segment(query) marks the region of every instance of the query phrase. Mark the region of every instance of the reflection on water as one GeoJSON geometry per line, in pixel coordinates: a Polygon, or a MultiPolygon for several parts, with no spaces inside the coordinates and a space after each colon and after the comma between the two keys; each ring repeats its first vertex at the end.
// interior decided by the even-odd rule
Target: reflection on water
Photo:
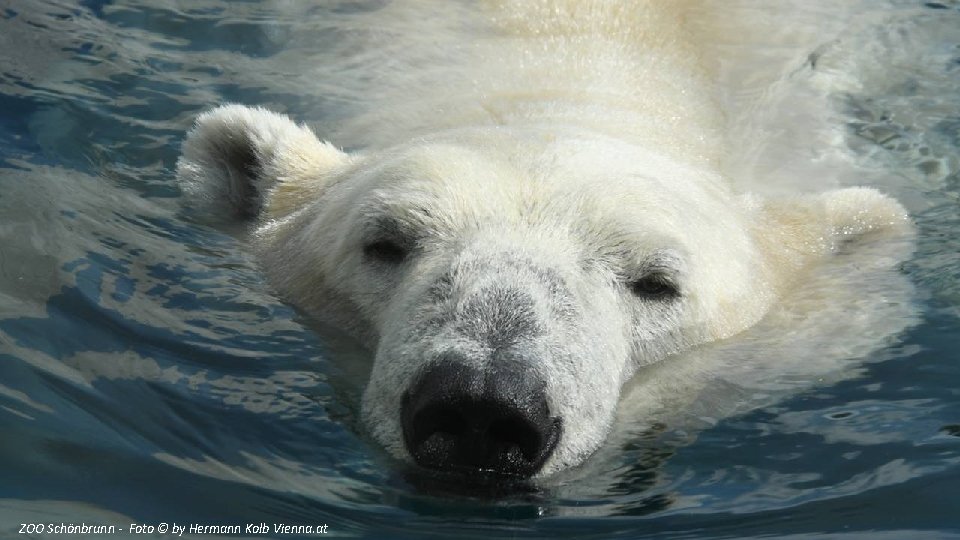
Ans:
{"type": "MultiPolygon", "coordinates": [[[[843,341],[815,348],[798,323],[793,338],[760,329],[738,340],[646,374],[647,380],[689,384],[682,367],[706,360],[725,367],[698,381],[694,400],[652,422],[622,413],[616,436],[584,466],[547,480],[535,491],[492,500],[419,491],[401,469],[354,429],[367,353],[332,330],[318,332],[274,296],[235,240],[183,217],[171,173],[182,135],[198,111],[225,100],[268,104],[314,122],[336,122],[354,107],[356,90],[323,75],[324,56],[342,58],[369,27],[345,35],[342,25],[385,2],[292,3],[64,2],[54,0],[0,5],[0,390],[0,530],[13,534],[15,522],[329,523],[331,532],[376,537],[579,537],[585,535],[715,537],[832,533],[875,538],[945,538],[959,530],[954,505],[960,457],[958,384],[960,257],[960,6],[950,2],[849,3],[862,11],[847,27],[822,15],[834,6],[802,2],[792,38],[807,49],[759,47],[765,36],[716,44],[770,60],[802,50],[801,61],[780,72],[731,73],[730,105],[750,102],[762,113],[756,121],[730,126],[751,149],[729,167],[749,175],[796,179],[844,166],[836,184],[867,182],[882,186],[909,205],[919,230],[916,252],[896,277],[914,285],[906,297],[889,293],[885,318],[858,323],[857,314],[878,312],[871,300],[894,288],[878,280],[871,294],[834,301],[837,332],[883,333],[885,323],[909,328],[877,350],[840,350],[843,341]],[[833,371],[816,363],[842,355],[856,361],[833,371]]],[[[775,18],[769,3],[730,2],[730,17],[775,18]]],[[[635,389],[623,410],[651,410],[665,402],[635,389]]],[[[767,321],[806,319],[799,299],[767,321]]],[[[810,282],[806,299],[824,293],[810,282]]]]}

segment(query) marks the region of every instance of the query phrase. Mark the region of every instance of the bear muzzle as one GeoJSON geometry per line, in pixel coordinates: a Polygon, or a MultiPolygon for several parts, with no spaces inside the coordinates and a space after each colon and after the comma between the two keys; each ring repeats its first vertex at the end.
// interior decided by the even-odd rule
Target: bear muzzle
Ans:
{"type": "Polygon", "coordinates": [[[562,432],[562,418],[551,416],[546,393],[546,384],[534,373],[517,362],[505,362],[491,370],[482,372],[452,359],[429,365],[402,398],[401,420],[405,445],[416,463],[425,468],[441,472],[521,478],[527,478],[539,471],[556,447],[562,432]]]}

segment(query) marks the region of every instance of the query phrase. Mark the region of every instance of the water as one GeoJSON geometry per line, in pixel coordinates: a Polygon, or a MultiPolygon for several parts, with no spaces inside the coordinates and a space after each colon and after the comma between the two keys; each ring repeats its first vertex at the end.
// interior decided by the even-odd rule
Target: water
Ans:
{"type": "MultiPolygon", "coordinates": [[[[733,126],[745,145],[765,141],[729,167],[788,181],[837,165],[837,156],[808,154],[828,142],[855,158],[850,180],[881,185],[907,204],[919,227],[916,253],[901,269],[915,290],[908,329],[858,360],[857,367],[776,399],[711,419],[692,432],[666,423],[653,430],[620,423],[622,433],[581,469],[555,479],[542,491],[495,500],[440,495],[415,487],[356,427],[361,369],[350,363],[352,346],[333,332],[320,333],[272,294],[237,241],[184,216],[172,173],[182,137],[197,112],[223,101],[267,104],[314,123],[336,124],[355,104],[351,89],[305,68],[319,49],[336,56],[363,27],[345,33],[343,22],[379,7],[383,2],[340,2],[311,7],[296,3],[231,3],[209,0],[201,2],[0,2],[0,423],[0,532],[13,538],[22,523],[150,524],[327,524],[330,535],[381,538],[472,537],[751,538],[960,538],[960,362],[960,93],[960,5],[955,2],[872,2],[839,23],[825,3],[806,9],[780,48],[724,43],[768,59],[798,53],[809,60],[807,70],[727,73],[731,103],[752,102],[763,120],[733,126]]],[[[767,3],[731,3],[731,16],[778,17],[767,3]]],[[[743,390],[729,381],[710,389],[691,408],[709,409],[715,396],[743,390]]]]}

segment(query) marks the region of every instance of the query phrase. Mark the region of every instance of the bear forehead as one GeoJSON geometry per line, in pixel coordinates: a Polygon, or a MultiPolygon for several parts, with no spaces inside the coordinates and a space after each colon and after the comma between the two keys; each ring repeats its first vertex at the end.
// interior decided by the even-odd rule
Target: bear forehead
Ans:
{"type": "Polygon", "coordinates": [[[477,136],[438,141],[423,141],[369,157],[358,194],[366,198],[367,207],[401,213],[408,209],[421,209],[424,215],[442,215],[444,210],[474,220],[488,218],[511,224],[568,221],[572,218],[612,225],[615,230],[649,230],[651,225],[663,224],[654,228],[668,232],[682,214],[690,218],[690,204],[707,212],[713,207],[722,212],[722,205],[698,204],[717,197],[702,188],[696,174],[690,174],[685,168],[627,145],[607,145],[605,141],[548,137],[492,137],[485,133],[483,141],[477,136]]]}
{"type": "Polygon", "coordinates": [[[596,252],[619,252],[682,247],[674,227],[681,216],[673,215],[678,207],[650,186],[657,182],[636,178],[607,178],[593,171],[576,171],[554,166],[549,169],[533,166],[524,167],[498,156],[491,156],[468,148],[447,146],[442,148],[431,146],[400,156],[376,170],[370,189],[363,189],[356,206],[357,216],[370,235],[394,229],[408,236],[463,239],[464,235],[479,233],[505,240],[538,242],[571,240],[579,247],[596,252]],[[629,192],[620,186],[615,183],[628,184],[629,192]]]}

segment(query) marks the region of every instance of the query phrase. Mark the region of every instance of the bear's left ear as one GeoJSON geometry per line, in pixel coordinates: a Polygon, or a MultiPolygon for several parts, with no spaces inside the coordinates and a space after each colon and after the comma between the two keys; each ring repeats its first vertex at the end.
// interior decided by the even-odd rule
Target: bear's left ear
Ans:
{"type": "Polygon", "coordinates": [[[903,238],[913,234],[913,225],[904,207],[894,199],[872,188],[857,187],[834,190],[814,195],[762,201],[749,197],[747,204],[758,213],[755,221],[754,236],[763,252],[778,260],[771,261],[772,265],[787,273],[798,270],[815,257],[835,252],[842,246],[850,245],[867,238],[903,238]]]}
{"type": "Polygon", "coordinates": [[[177,177],[190,206],[205,213],[205,218],[218,222],[255,219],[269,209],[269,217],[281,217],[291,212],[308,200],[310,195],[316,196],[337,171],[351,161],[349,156],[326,142],[320,141],[308,127],[296,124],[286,116],[263,109],[232,104],[219,107],[200,115],[183,144],[181,156],[177,164],[177,177]],[[282,185],[284,194],[281,201],[270,201],[282,185]]]}
{"type": "Polygon", "coordinates": [[[912,232],[913,226],[906,210],[898,201],[872,188],[857,187],[829,191],[815,197],[822,203],[826,222],[834,238],[835,243],[847,242],[869,234],[889,234],[898,236],[912,232]]]}

